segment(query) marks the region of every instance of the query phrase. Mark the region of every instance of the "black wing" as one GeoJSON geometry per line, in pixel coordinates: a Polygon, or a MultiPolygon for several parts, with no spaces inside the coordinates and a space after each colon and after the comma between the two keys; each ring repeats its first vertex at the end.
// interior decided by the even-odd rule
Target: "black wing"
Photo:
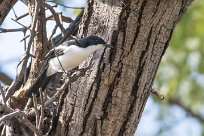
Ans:
{"type": "Polygon", "coordinates": [[[54,48],[48,52],[48,53],[45,57],[45,59],[49,59],[53,58],[57,56],[63,55],[64,53],[65,48],[63,47],[67,47],[71,45],[75,45],[81,47],[81,46],[78,40],[74,39],[74,40],[67,41],[63,43],[59,46],[55,48],[54,48]]]}
{"type": "Polygon", "coordinates": [[[45,56],[45,60],[48,59],[55,58],[53,57],[59,56],[64,54],[64,49],[62,48],[53,48],[53,49],[49,51],[47,55],[45,56]]]}

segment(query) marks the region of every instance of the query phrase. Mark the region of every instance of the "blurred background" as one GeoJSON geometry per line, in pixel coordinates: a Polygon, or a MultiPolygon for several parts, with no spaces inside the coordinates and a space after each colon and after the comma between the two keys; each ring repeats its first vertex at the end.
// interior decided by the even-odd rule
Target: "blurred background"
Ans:
{"type": "MultiPolygon", "coordinates": [[[[204,136],[204,60],[203,62],[204,54],[204,0],[195,0],[188,9],[186,13],[182,17],[175,29],[170,44],[170,46],[167,50],[163,58],[156,76],[155,83],[156,88],[165,96],[165,100],[160,100],[156,97],[152,95],[149,98],[139,125],[136,134],[134,135],[141,136],[204,136]]],[[[8,84],[15,78],[16,72],[16,67],[23,54],[24,50],[23,42],[19,42],[25,35],[21,32],[17,32],[13,33],[0,33],[0,79],[3,84],[8,84]]],[[[15,13],[11,11],[4,22],[1,28],[20,28],[21,26],[10,19],[15,17],[15,13]]],[[[57,10],[62,11],[67,16],[74,18],[79,13],[79,9],[74,9],[66,8],[58,5],[57,10]]],[[[59,3],[64,3],[67,5],[77,7],[83,7],[87,4],[85,0],[74,0],[60,1],[58,0],[59,3]]],[[[26,13],[28,9],[22,2],[18,2],[13,8],[18,17],[19,16],[26,13]]],[[[23,24],[29,25],[30,18],[28,17],[19,21],[23,24]]],[[[54,26],[52,21],[49,21],[48,26],[47,26],[51,31],[54,26]]]]}

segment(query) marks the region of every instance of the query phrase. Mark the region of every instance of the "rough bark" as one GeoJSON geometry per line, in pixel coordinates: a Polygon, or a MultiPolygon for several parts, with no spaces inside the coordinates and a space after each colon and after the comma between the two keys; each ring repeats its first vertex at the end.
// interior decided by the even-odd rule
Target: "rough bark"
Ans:
{"type": "Polygon", "coordinates": [[[1,26],[3,22],[10,10],[17,1],[18,0],[0,0],[0,26],[1,26]]]}
{"type": "MultiPolygon", "coordinates": [[[[49,135],[67,135],[72,136],[85,135],[89,136],[96,135],[132,135],[134,134],[138,124],[152,85],[158,67],[161,59],[168,45],[174,27],[188,5],[193,0],[126,0],[122,1],[118,0],[90,0],[85,10],[78,34],[79,37],[86,36],[91,34],[100,36],[111,43],[116,48],[111,50],[107,49],[97,52],[79,67],[84,67],[91,66],[84,76],[77,81],[68,86],[61,96],[57,114],[53,121],[52,128],[49,135]]],[[[39,18],[36,27],[36,34],[34,40],[34,48],[33,53],[35,56],[32,61],[31,71],[29,75],[24,90],[37,77],[40,66],[40,61],[45,55],[47,51],[44,9],[38,16],[39,18]]],[[[0,7],[0,24],[9,10],[2,11],[3,7],[0,7]]],[[[4,2],[9,0],[0,0],[0,4],[4,2]]],[[[10,5],[13,5],[11,1],[10,5]]]]}
{"type": "MultiPolygon", "coordinates": [[[[47,35],[46,31],[45,10],[41,3],[40,5],[39,12],[37,16],[38,19],[37,19],[35,31],[35,36],[33,42],[33,46],[32,55],[33,53],[34,57],[32,57],[31,71],[29,75],[28,80],[26,84],[29,87],[23,87],[26,89],[30,87],[30,83],[31,85],[37,77],[38,77],[41,65],[42,65],[42,60],[43,62],[44,58],[48,51],[47,35]]],[[[34,7],[34,1],[32,5],[31,3],[29,6],[31,13],[29,14],[35,14],[33,9],[34,7]]]]}
{"type": "Polygon", "coordinates": [[[80,78],[78,81],[69,86],[62,96],[57,117],[56,116],[51,135],[69,135],[71,136],[86,135],[90,136],[95,135],[109,135],[113,136],[118,135],[132,135],[134,134],[138,124],[152,85],[158,67],[161,59],[168,45],[174,27],[188,5],[190,4],[191,0],[127,0],[123,1],[113,0],[90,0],[83,17],[78,34],[80,36],[84,36],[92,34],[98,35],[109,41],[115,46],[114,50],[105,49],[107,50],[97,52],[80,66],[85,67],[91,65],[91,69],[87,71],[85,76],[80,78]]]}
{"type": "MultiPolygon", "coordinates": [[[[24,77],[25,79],[24,85],[17,91],[15,93],[13,96],[14,96],[13,101],[11,104],[13,108],[16,107],[20,107],[18,106],[26,103],[24,102],[28,100],[26,99],[25,98],[25,93],[29,88],[35,81],[39,74],[40,69],[43,62],[44,58],[48,51],[48,46],[46,29],[45,12],[44,6],[41,3],[39,9],[37,16],[36,26],[34,29],[34,33],[33,44],[32,53],[34,56],[32,59],[31,68],[27,75],[29,77],[24,77]]],[[[34,1],[32,1],[31,3],[30,1],[29,7],[30,11],[29,11],[33,18],[34,18],[34,1]]]]}

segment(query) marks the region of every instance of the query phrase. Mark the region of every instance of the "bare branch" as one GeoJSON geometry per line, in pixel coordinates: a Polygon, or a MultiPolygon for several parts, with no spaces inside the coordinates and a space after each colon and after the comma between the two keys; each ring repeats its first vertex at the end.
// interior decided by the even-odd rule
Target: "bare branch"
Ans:
{"type": "Polygon", "coordinates": [[[204,117],[203,119],[202,115],[200,115],[192,110],[190,107],[186,106],[182,103],[181,102],[181,101],[177,99],[177,101],[175,98],[175,100],[171,98],[170,98],[166,101],[170,104],[173,104],[178,106],[185,110],[187,114],[188,114],[193,117],[197,119],[201,122],[204,123],[204,117]]]}
{"type": "Polygon", "coordinates": [[[44,3],[43,3],[45,7],[47,7],[50,11],[52,13],[57,25],[58,25],[61,30],[63,35],[65,35],[65,30],[63,26],[60,22],[59,16],[58,15],[52,7],[53,6],[48,5],[50,4],[44,3]]]}
{"type": "MultiPolygon", "coordinates": [[[[73,21],[70,17],[66,17],[62,15],[61,14],[62,21],[67,23],[71,23],[73,21]]],[[[51,15],[47,17],[46,20],[54,20],[54,19],[53,15],[51,15]]]]}
{"type": "Polygon", "coordinates": [[[3,102],[4,105],[6,105],[6,101],[4,92],[3,91],[3,87],[1,86],[1,82],[0,85],[0,90],[3,102]]]}
{"type": "Polygon", "coordinates": [[[44,99],[42,89],[41,87],[39,90],[40,95],[41,107],[41,113],[38,126],[38,129],[40,129],[42,125],[44,117],[44,99]]]}
{"type": "Polygon", "coordinates": [[[62,6],[66,8],[79,9],[84,9],[84,7],[75,7],[67,6],[56,1],[48,1],[46,2],[51,2],[56,4],[57,7],[57,5],[62,6]]]}
{"type": "Polygon", "coordinates": [[[4,115],[0,120],[4,121],[5,120],[5,116],[7,117],[7,119],[12,116],[18,119],[19,121],[20,122],[21,122],[31,129],[34,133],[40,136],[42,136],[42,134],[30,121],[26,118],[26,114],[24,112],[20,111],[14,111],[14,110],[10,108],[5,105],[4,106],[1,102],[0,104],[0,111],[3,112],[8,113],[12,113],[14,114],[10,114],[10,116],[4,115]]]}
{"type": "Polygon", "coordinates": [[[15,16],[16,19],[17,17],[17,15],[13,7],[12,10],[15,16]]]}
{"type": "Polygon", "coordinates": [[[19,111],[15,111],[11,113],[5,115],[0,118],[0,122],[3,122],[8,120],[11,119],[11,118],[17,116],[15,117],[19,116],[20,112],[19,111]]]}
{"type": "Polygon", "coordinates": [[[1,8],[0,9],[1,16],[0,19],[0,26],[1,26],[4,20],[11,9],[15,4],[17,1],[18,0],[4,0],[0,2],[0,7],[3,7],[1,8]]]}
{"type": "Polygon", "coordinates": [[[54,28],[52,31],[52,33],[48,39],[49,42],[53,42],[51,40],[54,35],[55,34],[58,27],[56,24],[54,28]]]}
{"type": "Polygon", "coordinates": [[[20,117],[22,118],[18,118],[20,122],[24,123],[27,127],[29,127],[35,134],[39,136],[43,136],[40,130],[39,130],[25,117],[20,117]]]}
{"type": "Polygon", "coordinates": [[[8,100],[8,99],[12,94],[18,87],[24,76],[24,75],[26,68],[29,57],[30,57],[29,52],[30,51],[32,42],[35,35],[35,30],[37,19],[38,14],[39,10],[38,11],[39,7],[39,3],[38,1],[35,5],[35,10],[33,20],[31,27],[31,32],[30,37],[27,48],[25,52],[25,54],[21,70],[19,74],[20,75],[16,75],[16,78],[10,86],[8,90],[7,91],[6,96],[6,100],[8,100]]]}
{"type": "Polygon", "coordinates": [[[77,30],[81,19],[84,11],[83,9],[80,13],[72,23],[71,22],[69,26],[65,31],[66,35],[62,36],[64,35],[60,34],[53,38],[53,40],[52,40],[54,45],[56,46],[61,44],[62,43],[66,40],[68,39],[66,38],[70,38],[70,35],[73,35],[76,31],[77,30]]]}
{"type": "Polygon", "coordinates": [[[31,30],[29,25],[29,27],[28,27],[24,25],[16,20],[12,18],[11,20],[12,20],[23,27],[27,30],[27,29],[31,30]]]}
{"type": "Polygon", "coordinates": [[[68,84],[67,80],[62,87],[49,99],[45,102],[45,107],[49,106],[51,104],[58,99],[59,99],[62,93],[66,88],[68,84]]]}
{"type": "Polygon", "coordinates": [[[60,59],[59,61],[59,57],[55,49],[56,48],[53,48],[58,61],[60,65],[60,66],[65,74],[66,74],[66,72],[63,66],[62,65],[60,59]]]}
{"type": "Polygon", "coordinates": [[[0,33],[13,32],[20,32],[18,31],[24,32],[27,28],[24,27],[22,28],[8,29],[0,28],[0,33]]]}
{"type": "Polygon", "coordinates": [[[36,128],[38,126],[39,122],[39,114],[37,106],[37,99],[35,94],[31,95],[33,96],[33,103],[36,116],[36,128]]]}
{"type": "Polygon", "coordinates": [[[24,106],[24,111],[26,111],[30,108],[28,107],[31,107],[32,102],[32,98],[29,98],[25,107],[24,106]]]}
{"type": "Polygon", "coordinates": [[[158,90],[154,87],[152,87],[151,90],[151,92],[161,100],[165,99],[164,98],[164,96],[163,95],[158,92],[160,91],[156,91],[158,90]]]}
{"type": "Polygon", "coordinates": [[[30,35],[25,36],[22,40],[19,41],[21,42],[26,40],[30,35]]]}
{"type": "Polygon", "coordinates": [[[0,73],[0,81],[7,85],[10,85],[12,83],[13,79],[5,73],[1,72],[0,73]]]}
{"type": "Polygon", "coordinates": [[[1,133],[1,136],[4,136],[6,133],[6,125],[4,125],[1,133]]]}
{"type": "Polygon", "coordinates": [[[26,13],[20,16],[15,19],[17,21],[29,15],[29,13],[26,13]]]}
{"type": "Polygon", "coordinates": [[[86,68],[85,68],[77,70],[78,73],[79,71],[79,74],[75,74],[72,76],[70,77],[72,78],[67,79],[63,85],[50,99],[45,102],[45,107],[49,106],[51,104],[58,99],[59,99],[63,91],[66,89],[67,85],[68,85],[78,80],[78,78],[79,78],[84,75],[85,75],[86,70],[90,68],[88,67],[86,68]]]}

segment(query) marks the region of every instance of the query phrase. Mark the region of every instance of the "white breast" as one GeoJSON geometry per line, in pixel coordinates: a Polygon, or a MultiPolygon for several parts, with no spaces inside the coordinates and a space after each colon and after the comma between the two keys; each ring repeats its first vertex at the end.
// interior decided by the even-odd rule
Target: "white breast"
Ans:
{"type": "Polygon", "coordinates": [[[49,60],[49,66],[47,72],[47,76],[51,75],[57,72],[63,72],[63,67],[65,71],[73,70],[72,69],[78,66],[91,54],[98,49],[102,48],[104,46],[100,45],[94,46],[90,46],[86,48],[83,48],[73,45],[69,46],[60,46],[56,48],[64,48],[64,54],[58,57],[59,59],[59,61],[56,57],[49,60]],[[61,63],[61,65],[59,64],[61,63]],[[60,63],[59,62],[60,60],[60,63]]]}

